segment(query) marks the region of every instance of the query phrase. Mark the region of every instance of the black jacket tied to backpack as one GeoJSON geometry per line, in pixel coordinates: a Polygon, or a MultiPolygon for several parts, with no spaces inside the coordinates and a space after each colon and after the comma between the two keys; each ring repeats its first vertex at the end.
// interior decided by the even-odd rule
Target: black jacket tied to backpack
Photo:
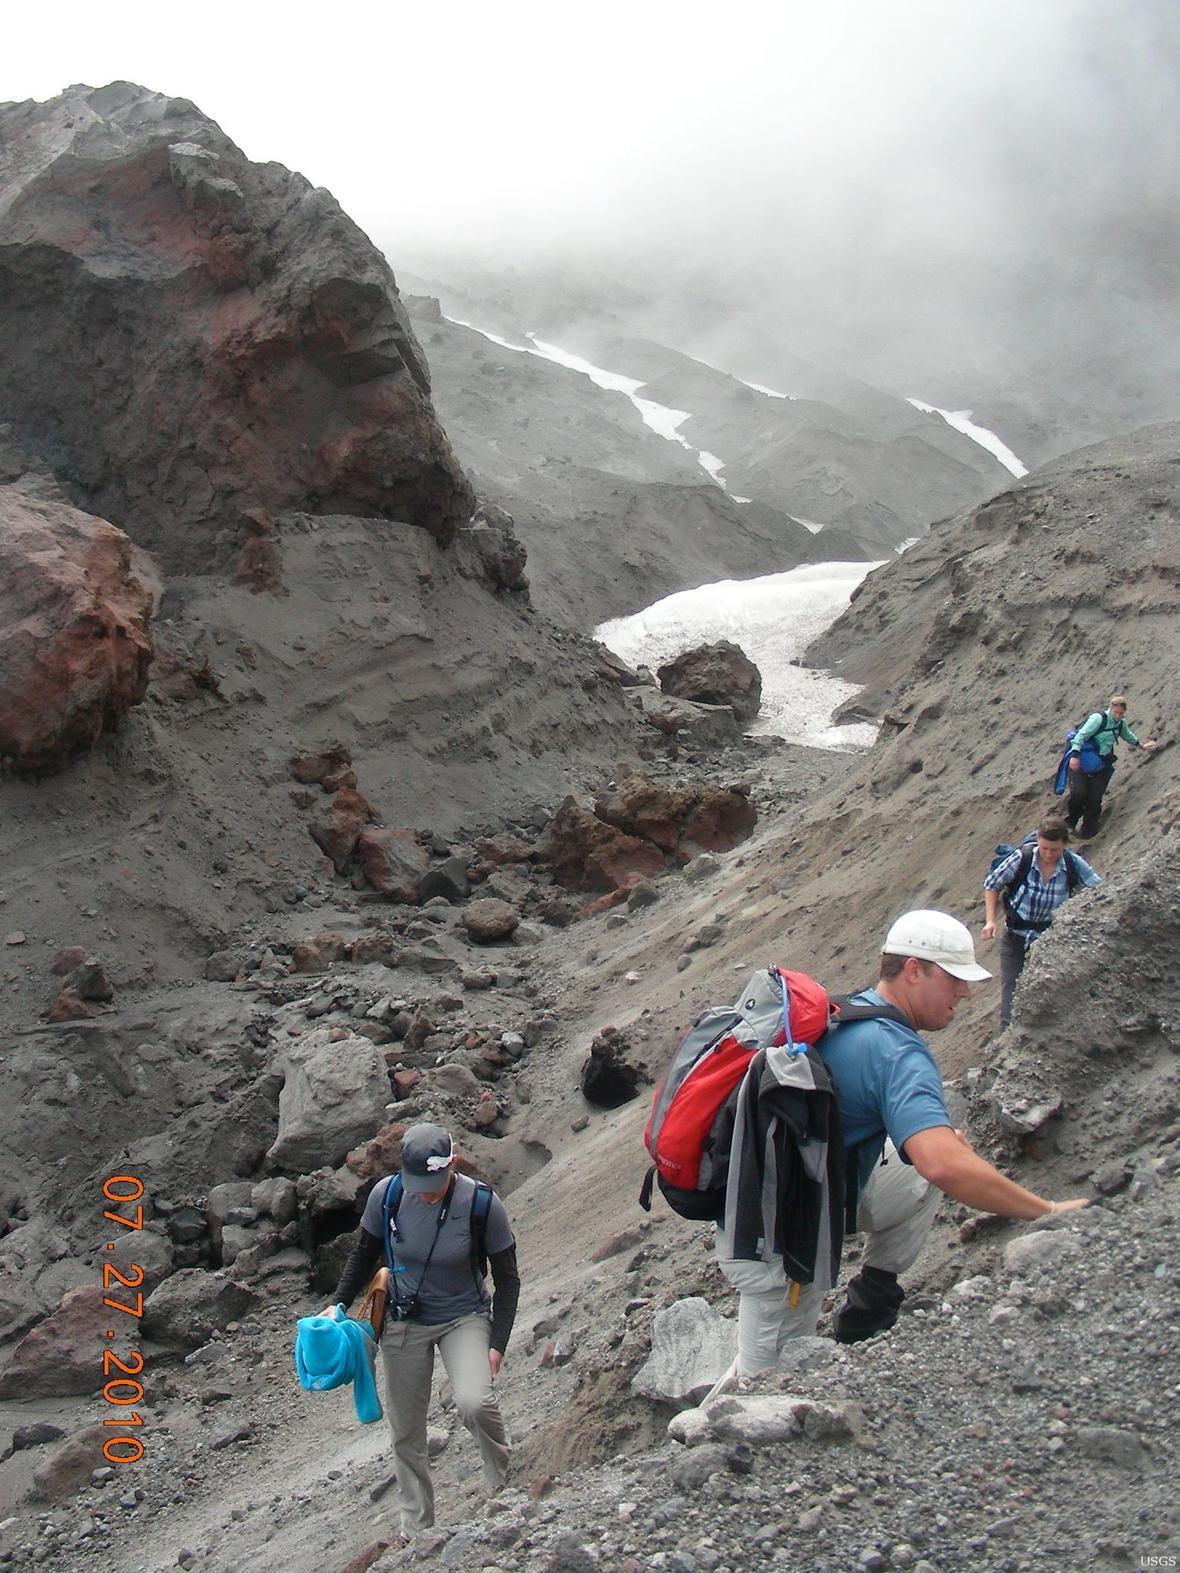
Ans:
{"type": "Polygon", "coordinates": [[[846,1161],[837,1098],[833,1083],[816,1049],[800,1047],[800,1053],[781,1046],[760,1051],[752,1060],[737,1097],[724,1225],[732,1258],[765,1261],[780,1254],[786,1277],[796,1283],[812,1283],[823,1250],[830,1252],[830,1282],[838,1272],[845,1222],[846,1161]]]}

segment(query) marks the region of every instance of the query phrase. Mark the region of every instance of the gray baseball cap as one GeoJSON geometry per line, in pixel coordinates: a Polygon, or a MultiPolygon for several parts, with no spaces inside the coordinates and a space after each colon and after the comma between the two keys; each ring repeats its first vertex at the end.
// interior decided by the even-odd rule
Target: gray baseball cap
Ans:
{"type": "Polygon", "coordinates": [[[440,1190],[446,1181],[454,1150],[453,1141],[449,1131],[433,1123],[422,1123],[407,1128],[402,1140],[401,1175],[404,1190],[415,1193],[427,1193],[440,1190]]]}

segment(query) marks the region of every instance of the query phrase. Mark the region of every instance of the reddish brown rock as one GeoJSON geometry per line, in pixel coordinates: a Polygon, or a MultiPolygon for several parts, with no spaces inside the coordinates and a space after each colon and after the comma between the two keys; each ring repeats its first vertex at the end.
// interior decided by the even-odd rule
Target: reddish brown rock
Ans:
{"type": "Polygon", "coordinates": [[[90,1018],[100,1014],[97,1005],[84,999],[76,989],[65,985],[59,992],[45,1018],[50,1024],[90,1018]]]}
{"type": "Polygon", "coordinates": [[[571,889],[613,891],[624,885],[628,876],[647,877],[665,868],[665,859],[658,847],[605,823],[570,796],[562,802],[548,825],[540,853],[548,863],[555,881],[571,889]]]}
{"type": "MultiPolygon", "coordinates": [[[[629,897],[633,885],[625,885],[601,895],[585,905],[581,910],[581,916],[587,918],[595,916],[623,904],[629,897]]],[[[633,876],[634,881],[638,882],[639,876],[633,876]]]]}
{"type": "Polygon", "coordinates": [[[51,772],[88,747],[145,696],[152,654],[150,593],[131,570],[131,544],[123,532],[62,502],[33,497],[10,485],[0,487],[0,761],[21,772],[51,772]]]}
{"type": "Polygon", "coordinates": [[[55,955],[50,967],[51,974],[55,976],[66,976],[90,958],[90,952],[81,946],[71,946],[61,950],[55,955]]]}
{"type": "Polygon", "coordinates": [[[510,903],[493,897],[472,901],[464,910],[462,916],[463,925],[472,939],[478,943],[491,943],[509,937],[519,925],[520,915],[510,903]]]}
{"type": "Polygon", "coordinates": [[[396,948],[392,935],[381,932],[375,932],[371,934],[361,936],[354,940],[349,948],[349,959],[357,963],[386,962],[392,957],[396,948]]]}
{"type": "MultiPolygon", "coordinates": [[[[0,1380],[0,1399],[60,1396],[98,1392],[104,1383],[100,1354],[112,1315],[119,1316],[133,1329],[132,1319],[103,1307],[104,1289],[99,1285],[78,1287],[67,1292],[54,1312],[34,1327],[16,1346],[12,1359],[0,1380]]],[[[135,1304],[132,1292],[127,1303],[135,1304]]]]}
{"type": "Polygon", "coordinates": [[[475,843],[476,849],[485,864],[499,866],[527,861],[535,855],[535,847],[521,838],[508,833],[502,833],[496,836],[480,839],[475,843]]]}
{"type": "Polygon", "coordinates": [[[39,1499],[52,1502],[65,1498],[87,1483],[91,1474],[96,1468],[109,1467],[101,1449],[113,1434],[111,1429],[97,1423],[88,1426],[59,1444],[36,1463],[33,1472],[34,1495],[39,1499]]]}
{"type": "Polygon", "coordinates": [[[309,827],[312,838],[330,860],[338,873],[345,873],[354,859],[361,832],[374,817],[374,811],[366,798],[353,788],[344,787],[336,793],[326,816],[309,827]]]}
{"type": "Polygon", "coordinates": [[[406,1068],[394,1072],[391,1077],[392,1085],[397,1098],[404,1099],[415,1089],[422,1079],[422,1075],[420,1071],[414,1068],[406,1068]]]}
{"type": "Polygon", "coordinates": [[[740,721],[747,722],[755,718],[760,708],[762,685],[760,671],[738,646],[726,639],[685,651],[672,661],[658,668],[657,677],[661,688],[665,693],[701,704],[730,706],[740,721]]]}
{"type": "Polygon", "coordinates": [[[345,955],[348,947],[344,935],[330,931],[325,931],[296,945],[292,953],[292,970],[297,973],[313,973],[326,971],[332,963],[345,955]]]}
{"type": "Polygon", "coordinates": [[[235,582],[247,585],[255,594],[266,591],[286,593],[282,581],[282,564],[277,531],[271,515],[264,510],[260,509],[244,515],[243,526],[245,539],[237,558],[234,574],[235,582]]]}
{"type": "Polygon", "coordinates": [[[0,258],[0,405],[18,443],[62,468],[94,512],[117,520],[138,543],[160,553],[170,573],[201,572],[232,561],[241,546],[244,518],[287,509],[407,521],[447,544],[473,513],[474,497],[432,409],[426,363],[384,257],[328,194],[274,163],[255,164],[189,102],[118,82],[102,88],[73,87],[50,103],[11,103],[0,108],[0,187],[5,193],[0,258]]]}
{"type": "Polygon", "coordinates": [[[330,794],[334,794],[342,789],[349,788],[355,789],[357,785],[357,776],[354,770],[342,767],[338,770],[325,774],[321,783],[323,791],[330,794]]]}
{"type": "Polygon", "coordinates": [[[346,1166],[363,1180],[378,1178],[392,1173],[400,1166],[402,1138],[407,1128],[405,1124],[395,1122],[383,1127],[372,1140],[349,1152],[345,1159],[346,1166]]]}
{"type": "Polygon", "coordinates": [[[355,855],[365,882],[375,891],[395,901],[414,905],[419,900],[419,883],[429,864],[428,854],[419,846],[411,831],[385,828],[365,828],[356,841],[355,855]]]}
{"type": "Polygon", "coordinates": [[[743,792],[706,783],[686,783],[670,789],[636,774],[624,779],[616,790],[599,796],[594,805],[598,818],[626,833],[654,843],[670,855],[686,861],[700,851],[725,851],[750,837],[758,816],[748,796],[743,792]]]}
{"type": "Polygon", "coordinates": [[[390,1542],[383,1540],[378,1540],[355,1555],[340,1569],[340,1573],[364,1573],[383,1557],[385,1552],[389,1549],[390,1542]]]}
{"type": "Polygon", "coordinates": [[[488,1131],[500,1117],[500,1107],[493,1097],[489,1095],[482,1099],[477,1106],[471,1118],[470,1128],[477,1131],[488,1131]]]}
{"type": "MultiPolygon", "coordinates": [[[[341,745],[336,745],[320,751],[297,757],[291,761],[291,772],[294,779],[304,784],[322,784],[327,776],[335,779],[350,770],[352,762],[350,751],[341,745]]],[[[339,785],[346,784],[340,780],[339,785]]]]}
{"type": "Polygon", "coordinates": [[[727,850],[747,839],[752,834],[757,822],[757,811],[747,795],[734,789],[706,787],[682,824],[677,856],[682,861],[687,861],[704,851],[714,852],[727,850]]]}

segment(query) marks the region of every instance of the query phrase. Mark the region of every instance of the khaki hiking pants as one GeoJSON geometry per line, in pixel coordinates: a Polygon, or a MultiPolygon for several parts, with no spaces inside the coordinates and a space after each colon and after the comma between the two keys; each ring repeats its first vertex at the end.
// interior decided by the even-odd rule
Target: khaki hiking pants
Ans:
{"type": "Polygon", "coordinates": [[[479,1444],[485,1482],[492,1492],[504,1483],[510,1454],[505,1426],[492,1387],[488,1356],[490,1345],[490,1318],[484,1313],[474,1313],[447,1323],[428,1325],[416,1321],[386,1322],[381,1345],[385,1387],[385,1404],[392,1436],[400,1500],[402,1532],[411,1535],[434,1524],[434,1495],[427,1448],[427,1417],[430,1403],[436,1346],[441,1355],[460,1418],[479,1444]]]}
{"type": "MultiPolygon", "coordinates": [[[[796,1306],[791,1308],[781,1256],[768,1262],[731,1259],[724,1230],[718,1227],[716,1245],[719,1266],[727,1279],[739,1292],[738,1329],[738,1374],[750,1375],[775,1366],[787,1341],[814,1334],[825,1294],[833,1287],[827,1272],[818,1272],[814,1283],[801,1286],[796,1306]]],[[[887,1141],[882,1161],[875,1168],[859,1204],[857,1225],[867,1236],[861,1265],[900,1274],[913,1265],[924,1243],[942,1194],[900,1159],[892,1143],[887,1141]]],[[[819,1239],[826,1239],[828,1230],[826,1195],[819,1239]]]]}

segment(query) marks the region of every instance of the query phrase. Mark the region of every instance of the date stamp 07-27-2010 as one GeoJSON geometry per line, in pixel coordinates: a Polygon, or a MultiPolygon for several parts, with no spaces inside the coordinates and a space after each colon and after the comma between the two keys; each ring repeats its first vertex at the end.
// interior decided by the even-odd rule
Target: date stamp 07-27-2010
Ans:
{"type": "MultiPolygon", "coordinates": [[[[102,1397],[114,1412],[102,1421],[113,1432],[102,1445],[103,1456],[113,1465],[138,1462],[144,1455],[143,1416],[138,1407],[144,1399],[144,1388],[140,1379],[144,1366],[143,1354],[134,1345],[143,1311],[143,1268],[133,1261],[120,1268],[110,1261],[103,1261],[103,1304],[109,1311],[112,1325],[104,1330],[111,1347],[102,1349],[103,1386],[102,1397]]],[[[116,1229],[142,1230],[144,1186],[136,1176],[113,1173],[102,1182],[102,1196],[111,1206],[102,1214],[116,1229]]],[[[106,1243],[106,1251],[114,1252],[115,1240],[106,1243]]]]}

